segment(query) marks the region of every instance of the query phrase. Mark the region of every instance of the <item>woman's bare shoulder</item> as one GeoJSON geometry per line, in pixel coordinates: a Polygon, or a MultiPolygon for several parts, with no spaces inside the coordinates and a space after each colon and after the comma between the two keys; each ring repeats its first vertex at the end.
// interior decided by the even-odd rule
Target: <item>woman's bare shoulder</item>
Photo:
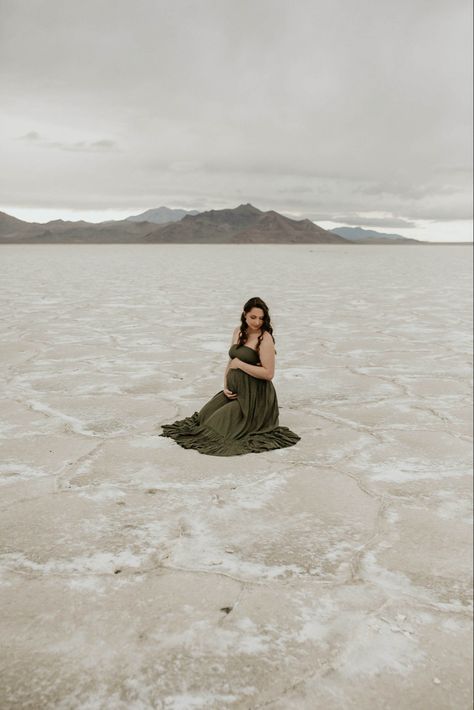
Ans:
{"type": "Polygon", "coordinates": [[[234,344],[238,342],[238,339],[240,330],[240,326],[237,326],[234,330],[232,336],[232,343],[230,344],[234,344]]]}

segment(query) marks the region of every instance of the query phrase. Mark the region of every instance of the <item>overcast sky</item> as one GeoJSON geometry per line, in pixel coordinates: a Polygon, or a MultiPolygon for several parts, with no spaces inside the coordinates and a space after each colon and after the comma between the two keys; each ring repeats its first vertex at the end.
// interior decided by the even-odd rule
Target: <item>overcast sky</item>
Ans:
{"type": "Polygon", "coordinates": [[[46,221],[57,217],[94,220],[119,218],[161,205],[199,210],[234,206],[248,202],[263,210],[274,209],[290,216],[308,217],[323,226],[354,225],[426,239],[472,239],[472,0],[79,0],[0,0],[1,145],[0,209],[26,220],[46,221]]]}

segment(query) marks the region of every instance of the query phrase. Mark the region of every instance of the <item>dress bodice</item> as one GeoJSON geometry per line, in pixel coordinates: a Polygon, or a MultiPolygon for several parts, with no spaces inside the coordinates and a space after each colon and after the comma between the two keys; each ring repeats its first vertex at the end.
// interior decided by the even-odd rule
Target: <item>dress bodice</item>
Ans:
{"type": "Polygon", "coordinates": [[[244,345],[240,346],[237,344],[233,344],[229,350],[229,356],[232,360],[232,358],[236,357],[245,362],[253,365],[260,364],[260,358],[259,353],[254,350],[254,349],[244,345]]]}

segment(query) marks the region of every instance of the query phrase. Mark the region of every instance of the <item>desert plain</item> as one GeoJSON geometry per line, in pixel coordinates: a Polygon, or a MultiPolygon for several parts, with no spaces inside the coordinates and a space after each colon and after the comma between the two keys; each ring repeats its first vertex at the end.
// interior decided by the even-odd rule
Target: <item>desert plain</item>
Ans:
{"type": "Polygon", "coordinates": [[[120,245],[11,245],[0,248],[1,342],[0,498],[1,709],[225,710],[315,710],[467,710],[472,704],[472,246],[304,245],[120,245]],[[302,436],[295,447],[236,457],[208,457],[160,436],[161,425],[192,414],[222,388],[228,348],[245,300],[258,295],[269,304],[277,350],[274,384],[279,400],[280,422],[302,436]]]}

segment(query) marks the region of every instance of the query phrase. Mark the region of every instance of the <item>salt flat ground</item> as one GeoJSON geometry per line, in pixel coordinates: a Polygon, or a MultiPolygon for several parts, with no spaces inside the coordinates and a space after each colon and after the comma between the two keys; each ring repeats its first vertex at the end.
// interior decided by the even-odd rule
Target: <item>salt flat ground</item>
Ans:
{"type": "Polygon", "coordinates": [[[3,247],[0,252],[2,386],[1,443],[0,589],[2,645],[0,708],[215,710],[227,708],[402,710],[471,707],[471,525],[472,401],[471,246],[44,245],[3,247]],[[221,388],[231,336],[246,299],[257,294],[270,305],[277,351],[275,384],[280,406],[280,422],[302,436],[296,447],[236,457],[208,457],[160,436],[161,425],[194,413],[221,388]]]}

